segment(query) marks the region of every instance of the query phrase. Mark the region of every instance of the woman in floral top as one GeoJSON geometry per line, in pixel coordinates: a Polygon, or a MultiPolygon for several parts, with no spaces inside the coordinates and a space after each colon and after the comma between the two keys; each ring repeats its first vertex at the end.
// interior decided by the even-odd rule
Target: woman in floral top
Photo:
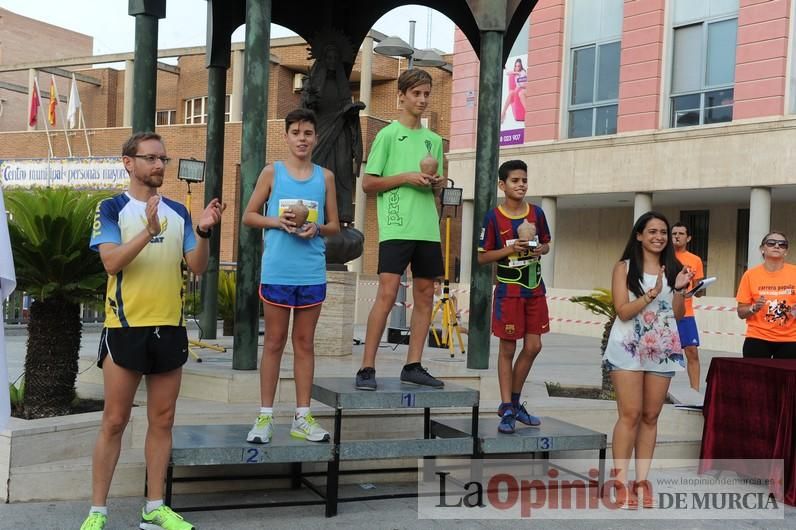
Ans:
{"type": "MultiPolygon", "coordinates": [[[[612,448],[616,479],[619,484],[627,484],[627,467],[635,447],[636,471],[635,487],[622,489],[616,492],[617,502],[624,508],[634,508],[638,506],[637,488],[645,484],[656,443],[658,418],[674,372],[684,370],[684,359],[677,329],[676,321],[683,317],[685,291],[694,274],[676,260],[669,235],[669,223],[661,213],[647,212],[636,221],[621,259],[614,267],[612,279],[612,297],[617,317],[613,325],[603,360],[610,372],[616,392],[618,418],[613,431],[612,448]]],[[[644,506],[651,507],[653,503],[650,488],[644,488],[644,506]]]]}

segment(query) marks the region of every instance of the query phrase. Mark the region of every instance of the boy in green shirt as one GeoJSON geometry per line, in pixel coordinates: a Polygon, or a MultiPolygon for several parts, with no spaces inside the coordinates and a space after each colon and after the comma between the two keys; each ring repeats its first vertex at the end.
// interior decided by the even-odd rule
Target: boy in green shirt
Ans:
{"type": "Polygon", "coordinates": [[[433,303],[434,280],[444,274],[435,193],[446,185],[446,179],[438,174],[442,167],[442,138],[421,125],[421,117],[430,100],[432,78],[425,70],[409,68],[398,77],[399,98],[402,108],[399,119],[381,130],[376,136],[369,155],[362,186],[365,193],[376,193],[379,230],[378,296],[368,318],[363,361],[354,383],[359,390],[376,390],[375,357],[386,323],[387,317],[394,305],[402,273],[411,263],[414,304],[410,327],[410,339],[407,360],[400,377],[402,382],[439,388],[445,385],[431,375],[420,365],[423,348],[429,328],[433,303]],[[424,162],[422,171],[419,163],[430,154],[434,160],[424,162]]]}

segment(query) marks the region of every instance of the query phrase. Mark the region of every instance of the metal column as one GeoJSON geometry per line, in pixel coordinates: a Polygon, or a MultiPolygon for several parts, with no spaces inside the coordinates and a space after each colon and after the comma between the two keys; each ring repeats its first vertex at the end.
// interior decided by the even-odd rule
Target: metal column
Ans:
{"type": "MultiPolygon", "coordinates": [[[[265,164],[266,138],[266,126],[270,49],[270,30],[272,7],[272,0],[246,0],[246,24],[245,45],[246,51],[241,152],[241,172],[239,212],[244,210],[252,193],[260,172],[265,164]]],[[[259,298],[257,292],[259,280],[262,230],[241,226],[238,239],[234,344],[233,369],[242,370],[256,370],[259,326],[259,298]]]]}
{"type": "MultiPolygon", "coordinates": [[[[218,66],[208,66],[208,112],[206,136],[206,174],[204,198],[205,206],[214,198],[222,199],[224,149],[224,121],[227,67],[218,66]]],[[[200,318],[200,324],[203,339],[216,339],[218,306],[218,285],[221,224],[213,228],[209,244],[210,248],[207,268],[202,277],[201,288],[202,311],[200,318]]],[[[237,222],[228,218],[228,222],[237,222]]]]}
{"type": "Polygon", "coordinates": [[[154,131],[155,127],[157,72],[158,20],[165,17],[166,11],[166,0],[129,0],[128,7],[128,14],[135,17],[135,40],[133,74],[134,78],[132,113],[132,128],[134,132],[154,131]]]}
{"type": "Polygon", "coordinates": [[[492,278],[491,267],[477,267],[477,238],[480,233],[480,225],[486,214],[496,203],[496,190],[495,177],[498,169],[502,74],[502,52],[504,31],[481,31],[481,40],[478,121],[478,129],[476,143],[476,175],[475,179],[471,261],[473,265],[471,279],[470,314],[470,325],[467,352],[467,367],[471,369],[487,369],[489,364],[492,278]]]}

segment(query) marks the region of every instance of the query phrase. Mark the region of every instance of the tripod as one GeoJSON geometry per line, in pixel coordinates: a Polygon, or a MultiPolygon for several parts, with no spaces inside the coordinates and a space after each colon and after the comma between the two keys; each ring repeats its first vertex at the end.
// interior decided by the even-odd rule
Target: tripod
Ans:
{"type": "Polygon", "coordinates": [[[455,357],[453,341],[454,332],[458,343],[461,354],[465,353],[463,342],[456,312],[456,308],[453,301],[450,297],[449,280],[450,236],[450,215],[445,218],[446,224],[445,251],[444,264],[444,277],[442,285],[442,295],[433,308],[431,320],[431,332],[437,346],[442,346],[447,345],[451,358],[455,357]],[[437,334],[434,323],[437,313],[442,311],[442,329],[441,336],[437,334]]]}
{"type": "MultiPolygon", "coordinates": [[[[188,351],[192,358],[197,362],[202,362],[202,359],[196,351],[196,349],[191,347],[192,346],[210,349],[219,352],[226,352],[226,348],[216,345],[206,343],[196,340],[188,339],[189,344],[188,351]]],[[[185,204],[189,218],[191,215],[191,192],[190,181],[186,180],[187,188],[186,204],[185,204]]],[[[183,301],[183,308],[185,305],[185,297],[188,291],[188,275],[187,268],[186,266],[184,276],[183,301]]]]}

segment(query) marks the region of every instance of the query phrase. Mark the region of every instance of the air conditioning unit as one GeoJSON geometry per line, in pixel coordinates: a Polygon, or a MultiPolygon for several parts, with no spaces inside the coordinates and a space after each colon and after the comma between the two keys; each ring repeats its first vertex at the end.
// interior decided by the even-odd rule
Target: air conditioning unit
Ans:
{"type": "Polygon", "coordinates": [[[293,79],[293,92],[299,92],[302,90],[304,81],[305,75],[301,73],[295,73],[293,79]]]}

